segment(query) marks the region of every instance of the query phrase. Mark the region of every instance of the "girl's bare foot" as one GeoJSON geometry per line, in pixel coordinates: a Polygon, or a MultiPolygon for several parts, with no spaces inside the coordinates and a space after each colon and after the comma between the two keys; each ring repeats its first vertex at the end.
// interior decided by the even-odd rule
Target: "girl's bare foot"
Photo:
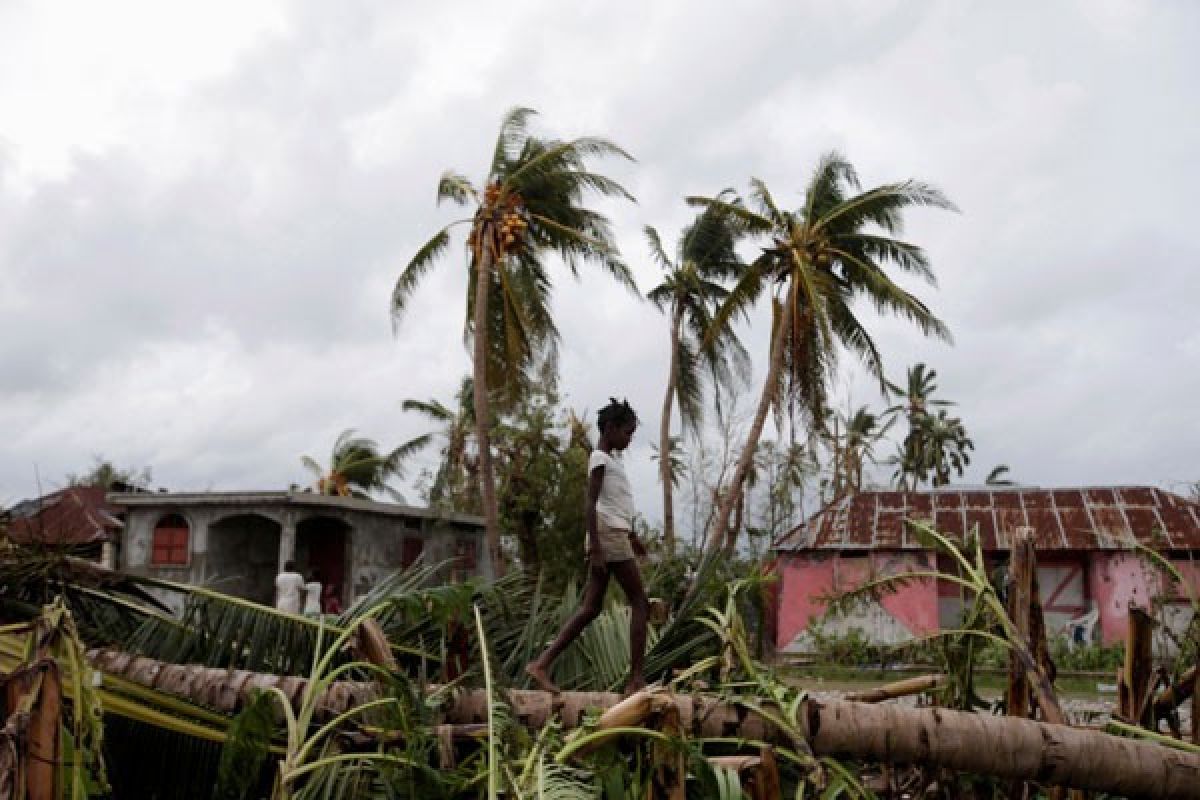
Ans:
{"type": "Polygon", "coordinates": [[[538,687],[545,691],[557,694],[561,691],[551,680],[544,667],[536,661],[529,663],[525,668],[526,673],[530,676],[538,687]]]}

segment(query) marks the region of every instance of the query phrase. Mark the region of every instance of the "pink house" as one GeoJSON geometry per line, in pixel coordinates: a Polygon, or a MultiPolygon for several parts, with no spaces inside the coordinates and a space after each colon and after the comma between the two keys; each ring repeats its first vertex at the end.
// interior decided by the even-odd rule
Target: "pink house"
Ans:
{"type": "MultiPolygon", "coordinates": [[[[1049,633],[1066,633],[1068,621],[1095,618],[1094,638],[1107,644],[1124,638],[1129,606],[1151,607],[1154,598],[1164,597],[1164,615],[1175,630],[1186,626],[1192,611],[1185,595],[1131,549],[1134,541],[1150,545],[1171,559],[1195,589],[1200,585],[1200,504],[1154,487],[1095,487],[1048,489],[1020,487],[981,487],[912,492],[866,491],[837,500],[784,537],[774,546],[779,576],[776,640],[780,652],[804,651],[806,629],[825,614],[825,599],[874,577],[937,567],[949,572],[949,560],[923,547],[906,520],[921,520],[957,540],[977,528],[990,570],[1007,562],[1011,538],[1017,528],[1031,527],[1038,553],[1038,580],[1049,633]]],[[[956,625],[962,606],[957,585],[922,579],[846,617],[822,622],[828,631],[859,628],[873,641],[892,643],[956,625]]]]}

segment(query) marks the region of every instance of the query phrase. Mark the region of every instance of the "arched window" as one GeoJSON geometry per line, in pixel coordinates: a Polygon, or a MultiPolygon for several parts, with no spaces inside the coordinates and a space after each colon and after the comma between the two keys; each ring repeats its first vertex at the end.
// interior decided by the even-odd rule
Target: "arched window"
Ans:
{"type": "Polygon", "coordinates": [[[190,549],[190,530],[186,519],[178,514],[170,514],[160,519],[154,529],[152,539],[151,565],[160,566],[185,566],[189,563],[190,549]]]}

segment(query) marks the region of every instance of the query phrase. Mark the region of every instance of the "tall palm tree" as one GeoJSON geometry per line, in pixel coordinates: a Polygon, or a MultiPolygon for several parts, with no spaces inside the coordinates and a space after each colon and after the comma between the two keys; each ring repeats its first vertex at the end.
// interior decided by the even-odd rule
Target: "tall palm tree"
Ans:
{"type": "Polygon", "coordinates": [[[926,415],[922,423],[920,434],[922,445],[922,467],[932,473],[932,485],[936,487],[948,485],[953,473],[961,476],[970,462],[970,451],[974,449],[974,444],[969,436],[961,419],[949,416],[943,408],[935,415],[926,415]]]}
{"type": "MultiPolygon", "coordinates": [[[[646,295],[670,320],[670,346],[668,378],[662,409],[658,450],[660,454],[672,452],[671,426],[673,409],[677,404],[684,428],[697,435],[703,419],[702,373],[709,373],[719,407],[720,387],[733,388],[737,378],[749,378],[750,358],[734,332],[731,318],[727,318],[719,329],[712,327],[714,313],[730,294],[721,282],[736,276],[743,265],[735,250],[737,230],[730,217],[717,208],[703,210],[681,234],[674,259],[667,255],[658,232],[648,225],[644,230],[653,256],[665,272],[663,281],[646,295]]],[[[672,489],[671,458],[660,458],[660,478],[663,488],[664,544],[667,553],[673,553],[675,541],[672,489]]]]}
{"type": "Polygon", "coordinates": [[[923,432],[928,414],[935,408],[953,406],[953,402],[934,398],[938,389],[936,370],[928,369],[924,363],[917,363],[907,370],[904,386],[886,380],[887,393],[897,401],[885,411],[884,415],[893,419],[900,415],[904,416],[908,425],[908,431],[892,462],[898,465],[895,475],[899,488],[905,488],[910,481],[912,490],[926,478],[929,468],[923,461],[923,432]]]}
{"type": "Polygon", "coordinates": [[[836,416],[831,437],[834,454],[832,482],[834,499],[849,493],[861,491],[865,463],[876,463],[874,448],[886,435],[894,422],[894,418],[881,417],[862,405],[851,416],[839,412],[836,416]]]}
{"type": "Polygon", "coordinates": [[[403,461],[430,443],[428,435],[417,437],[389,452],[384,452],[374,440],[355,435],[354,429],[345,429],[336,439],[326,468],[309,455],[301,456],[301,462],[316,477],[314,488],[321,494],[349,497],[369,497],[372,492],[382,491],[398,502],[404,502],[403,495],[387,484],[391,477],[403,478],[403,461]]]}
{"type": "Polygon", "coordinates": [[[821,420],[840,345],[861,358],[871,373],[883,383],[882,359],[875,343],[854,312],[853,301],[864,296],[880,311],[896,314],[914,323],[923,333],[949,340],[948,328],[917,297],[894,282],[886,267],[934,281],[928,258],[918,245],[895,238],[902,226],[902,212],[913,205],[953,209],[953,204],[937,189],[916,181],[886,184],[862,192],[854,167],[835,152],[822,157],[806,190],[803,208],[791,212],[779,208],[764,182],[752,179],[748,207],[720,198],[689,198],[690,203],[722,209],[736,219],[743,234],[765,241],[761,255],[749,265],[714,320],[718,323],[752,305],[769,289],[772,315],[768,369],[758,407],[732,481],[732,490],[723,496],[711,545],[721,544],[729,528],[730,514],[751,463],[770,408],[799,409],[812,420],[821,420]]]}
{"type": "Polygon", "coordinates": [[[475,422],[480,485],[489,551],[494,568],[502,575],[499,523],[489,433],[491,392],[501,403],[511,403],[533,379],[530,369],[541,357],[553,361],[558,332],[549,310],[550,278],[545,260],[549,253],[560,255],[574,276],[581,261],[594,262],[636,293],[636,287],[628,267],[620,260],[607,217],[582,205],[585,192],[633,199],[617,182],[588,168],[590,158],[605,156],[631,157],[613,143],[593,136],[564,141],[535,137],[526,127],[534,111],[519,107],[505,115],[482,186],[477,187],[461,174],[448,170],[440,180],[436,197],[472,209],[471,216],[448,224],[420,248],[398,278],[392,297],[393,319],[402,319],[418,283],[448,247],[453,226],[467,225],[467,292],[465,336],[473,352],[475,422]]]}

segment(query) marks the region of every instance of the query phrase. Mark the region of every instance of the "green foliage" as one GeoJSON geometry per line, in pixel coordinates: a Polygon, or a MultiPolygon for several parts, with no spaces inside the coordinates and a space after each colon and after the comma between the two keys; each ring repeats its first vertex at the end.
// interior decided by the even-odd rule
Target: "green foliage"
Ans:
{"type": "Polygon", "coordinates": [[[885,664],[894,657],[892,648],[873,643],[860,628],[852,627],[843,632],[827,632],[824,625],[814,624],[807,631],[812,650],[819,663],[844,666],[858,666],[863,667],[885,664]]]}
{"type": "Polygon", "coordinates": [[[1096,643],[1090,644],[1076,644],[1073,648],[1065,637],[1054,637],[1049,642],[1051,658],[1060,671],[1075,671],[1100,672],[1112,674],[1123,665],[1125,649],[1123,644],[1104,645],[1096,643]]]}
{"type": "Polygon", "coordinates": [[[135,467],[118,467],[111,461],[100,455],[94,455],[92,468],[81,474],[69,473],[64,481],[69,486],[97,487],[113,491],[148,488],[153,480],[152,469],[148,466],[139,468],[135,467]]]}
{"type": "Polygon", "coordinates": [[[268,756],[272,738],[275,729],[273,697],[265,692],[256,690],[245,707],[234,719],[230,726],[227,740],[222,748],[213,800],[244,800],[254,791],[261,788],[264,765],[268,756]]]}

